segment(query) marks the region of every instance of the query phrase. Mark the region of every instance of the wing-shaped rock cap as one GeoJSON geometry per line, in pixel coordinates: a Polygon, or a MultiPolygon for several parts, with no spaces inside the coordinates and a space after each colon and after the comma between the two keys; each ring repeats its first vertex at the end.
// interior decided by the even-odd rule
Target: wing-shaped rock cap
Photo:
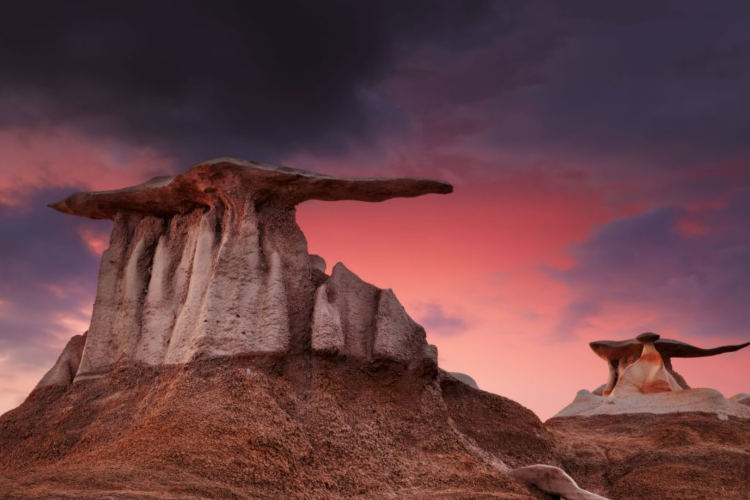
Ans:
{"type": "Polygon", "coordinates": [[[705,349],[672,339],[662,339],[656,334],[649,332],[640,335],[635,339],[620,341],[596,341],[589,344],[592,350],[601,358],[607,361],[613,361],[634,356],[639,357],[643,349],[643,341],[651,341],[661,356],[669,358],[684,358],[707,357],[737,351],[750,346],[750,342],[737,345],[727,345],[709,349],[705,349]]]}
{"type": "Polygon", "coordinates": [[[65,213],[96,219],[112,219],[120,212],[140,213],[158,216],[167,216],[187,213],[203,206],[207,207],[252,198],[258,203],[271,201],[292,206],[307,200],[339,201],[346,200],[377,202],[399,197],[413,197],[429,194],[447,194],[453,191],[452,185],[446,182],[428,179],[404,177],[398,178],[342,178],[301,170],[230,158],[218,158],[201,163],[174,177],[156,177],[143,184],[118,190],[76,193],[50,207],[65,213]]]}

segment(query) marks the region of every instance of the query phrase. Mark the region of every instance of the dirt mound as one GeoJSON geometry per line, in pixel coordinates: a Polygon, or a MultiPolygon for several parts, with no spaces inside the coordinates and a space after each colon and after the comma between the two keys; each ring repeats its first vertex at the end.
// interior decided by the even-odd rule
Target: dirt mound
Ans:
{"type": "Polygon", "coordinates": [[[234,358],[209,360],[181,366],[122,366],[104,377],[67,386],[41,388],[20,407],[0,417],[0,498],[177,498],[256,499],[379,498],[470,498],[525,499],[533,497],[527,488],[507,477],[505,463],[512,466],[553,461],[551,436],[532,413],[509,400],[470,388],[444,374],[405,372],[398,365],[365,367],[338,359],[243,360],[234,358]]]}
{"type": "Polygon", "coordinates": [[[582,417],[554,418],[544,424],[555,436],[556,447],[555,452],[560,458],[563,468],[575,478],[581,487],[603,492],[613,500],[750,500],[750,420],[729,416],[726,420],[709,413],[671,413],[667,414],[625,414],[582,417]]]}

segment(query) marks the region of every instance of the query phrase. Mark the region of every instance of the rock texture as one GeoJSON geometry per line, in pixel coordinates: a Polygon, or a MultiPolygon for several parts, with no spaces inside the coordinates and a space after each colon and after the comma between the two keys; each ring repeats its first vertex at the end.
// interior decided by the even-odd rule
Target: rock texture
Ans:
{"type": "Polygon", "coordinates": [[[466,374],[457,372],[448,372],[448,374],[462,382],[476,389],[479,389],[477,382],[470,376],[466,374]]]}
{"type": "MultiPolygon", "coordinates": [[[[553,418],[544,424],[555,437],[555,453],[560,459],[562,468],[572,476],[582,488],[599,493],[613,500],[747,500],[750,496],[750,419],[730,416],[726,419],[717,418],[715,413],[684,412],[659,414],[649,413],[605,414],[586,417],[553,418]]],[[[687,391],[631,397],[622,400],[636,398],[657,398],[684,395],[687,391]]],[[[620,399],[606,397],[618,404],[620,399]]]]}
{"type": "Polygon", "coordinates": [[[215,358],[178,365],[126,365],[95,379],[80,381],[67,387],[49,386],[40,389],[18,408],[0,417],[0,499],[161,500],[165,499],[298,500],[464,499],[525,500],[538,497],[506,474],[508,469],[540,462],[556,464],[551,436],[532,412],[507,399],[476,390],[452,378],[374,365],[366,370],[361,363],[339,357],[313,356],[308,364],[289,356],[274,363],[258,358],[215,358]]]}
{"type": "Polygon", "coordinates": [[[283,356],[312,344],[315,352],[349,356],[365,361],[394,361],[414,365],[435,364],[436,351],[426,344],[424,330],[411,320],[390,290],[380,290],[361,281],[341,264],[334,267],[330,280],[324,273],[326,266],[322,258],[308,254],[306,240],[295,220],[295,205],[308,199],[374,201],[453,191],[445,182],[408,178],[378,179],[342,179],[304,171],[227,158],[206,161],[175,177],[160,177],[135,187],[112,191],[75,194],[51,206],[67,214],[115,220],[109,248],[104,252],[91,325],[75,380],[101,376],[119,363],[179,364],[202,358],[225,356],[283,356]]]}
{"type": "Polygon", "coordinates": [[[84,348],[87,333],[72,337],[54,365],[44,376],[37,385],[35,390],[48,386],[60,386],[64,387],[71,384],[78,370],[81,360],[84,348]]]}
{"type": "Polygon", "coordinates": [[[603,497],[585,490],[581,489],[571,477],[559,468],[551,466],[539,464],[520,468],[511,471],[510,475],[513,477],[535,486],[546,493],[557,495],[567,500],[609,500],[603,497]]]}
{"type": "Polygon", "coordinates": [[[656,334],[647,332],[634,339],[622,341],[598,341],[590,343],[591,349],[608,364],[609,371],[607,383],[601,391],[597,389],[596,393],[606,396],[625,396],[635,394],[644,394],[690,388],[683,377],[673,370],[671,359],[677,357],[688,358],[712,356],[724,353],[734,352],[749,346],[750,342],[738,345],[721,346],[713,349],[703,349],[676,340],[662,339],[656,334]]]}
{"type": "Polygon", "coordinates": [[[742,418],[750,418],[750,408],[739,400],[727,399],[718,391],[711,389],[687,389],[677,392],[667,392],[655,394],[641,394],[618,398],[599,396],[585,390],[580,390],[573,402],[554,416],[563,417],[646,413],[659,414],[693,412],[712,414],[726,420],[730,416],[742,418]]]}
{"type": "Polygon", "coordinates": [[[618,369],[617,383],[610,393],[611,397],[622,397],[639,394],[652,394],[665,392],[680,391],[682,388],[665,366],[663,358],[654,346],[654,342],[659,339],[659,335],[648,333],[637,336],[637,340],[643,345],[640,357],[631,364],[621,363],[618,369]]]}
{"type": "Polygon", "coordinates": [[[21,406],[0,417],[0,499],[306,499],[507,499],[549,498],[508,476],[509,469],[537,463],[556,464],[551,437],[535,414],[510,400],[478,390],[437,369],[437,349],[427,344],[425,330],[411,319],[392,292],[365,283],[339,262],[327,276],[323,258],[308,254],[306,241],[295,221],[294,206],[306,199],[380,201],[394,197],[451,192],[447,183],[417,179],[343,179],[231,159],[203,163],[174,178],[157,178],[141,186],[115,191],[76,194],[54,205],[60,212],[115,220],[110,246],[103,255],[91,326],[86,336],[74,337],[51,371],[21,406]]]}
{"type": "Polygon", "coordinates": [[[660,340],[656,334],[643,334],[636,341],[592,343],[592,348],[604,359],[611,362],[610,382],[593,393],[585,390],[579,392],[574,401],[544,424],[555,436],[555,453],[565,470],[576,478],[583,488],[603,494],[614,500],[747,500],[750,496],[750,408],[744,404],[742,394],[729,399],[713,389],[691,389],[680,383],[666,362],[670,357],[696,357],[740,350],[747,345],[727,346],[709,350],[699,349],[680,342],[660,340]]]}

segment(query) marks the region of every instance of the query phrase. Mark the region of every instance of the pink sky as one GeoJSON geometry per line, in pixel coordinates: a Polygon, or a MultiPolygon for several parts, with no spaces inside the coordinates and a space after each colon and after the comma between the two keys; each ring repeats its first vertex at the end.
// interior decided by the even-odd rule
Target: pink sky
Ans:
{"type": "MultiPolygon", "coordinates": [[[[682,303],[666,304],[628,300],[605,301],[579,321],[569,322],[570,304],[579,301],[583,288],[601,285],[584,281],[579,286],[559,274],[586,264],[578,261],[575,249],[589,241],[612,221],[627,220],[655,207],[625,184],[590,178],[585,170],[536,170],[487,175],[478,170],[451,168],[452,162],[388,162],[382,166],[366,165],[358,171],[346,166],[348,158],[335,158],[327,162],[301,157],[290,165],[352,175],[420,175],[452,180],[456,188],[454,194],[372,204],[353,202],[309,202],[299,207],[298,222],[307,235],[310,252],[323,256],[330,267],[340,261],[364,279],[382,288],[392,288],[413,317],[427,326],[429,342],[438,345],[441,368],[471,374],[483,389],[514,399],[547,419],[570,402],[580,388],[593,389],[605,381],[606,367],[586,346],[592,340],[629,338],[648,329],[703,346],[741,341],[735,332],[704,337],[683,330],[692,313],[675,309],[682,303]]],[[[25,193],[57,185],[101,189],[139,183],[160,169],[168,172],[176,167],[147,150],[122,148],[116,160],[110,153],[112,145],[90,142],[75,134],[42,132],[0,136],[5,151],[37,168],[6,172],[0,188],[6,204],[21,212],[38,208],[25,206],[25,193]]],[[[57,353],[69,337],[86,330],[94,296],[81,284],[52,282],[42,284],[53,305],[77,293],[73,308],[36,311],[40,316],[50,315],[54,328],[34,341],[57,353]]],[[[748,351],[711,359],[675,360],[675,367],[695,387],[714,387],[727,395],[750,391],[748,351]]],[[[34,358],[33,345],[23,351],[27,362],[0,355],[0,412],[16,406],[51,365],[53,357],[34,358]]],[[[91,256],[98,256],[107,245],[108,224],[75,219],[76,228],[71,234],[91,256]]],[[[679,218],[677,229],[692,239],[707,239],[714,230],[701,224],[703,214],[722,208],[727,202],[697,204],[679,218]]],[[[11,296],[0,296],[0,319],[10,320],[21,313],[11,296]]],[[[95,260],[79,277],[82,283],[96,280],[95,260]]],[[[627,282],[627,276],[619,276],[624,290],[637,286],[627,282]]],[[[656,190],[661,179],[651,179],[651,187],[656,190]]],[[[683,182],[676,177],[668,183],[683,182]]]]}
{"type": "MultiPolygon", "coordinates": [[[[119,188],[177,172],[210,157],[231,155],[344,176],[423,176],[453,182],[455,194],[370,204],[309,202],[299,208],[298,219],[313,252],[325,258],[330,269],[339,260],[369,283],[391,288],[439,348],[441,367],[471,374],[483,389],[515,399],[546,419],[570,402],[580,388],[594,389],[606,380],[607,368],[586,346],[590,340],[631,338],[647,330],[704,347],[750,341],[750,85],[748,3],[736,2],[719,10],[709,2],[586,3],[524,2],[429,2],[430,8],[405,9],[399,2],[342,3],[335,9],[309,9],[289,30],[289,10],[267,1],[259,14],[248,3],[228,11],[207,3],[183,11],[177,24],[171,7],[156,3],[139,12],[106,4],[61,7],[29,36],[28,24],[13,21],[36,16],[29,3],[15,2],[6,9],[7,50],[1,50],[0,113],[0,413],[19,404],[53,363],[69,337],[87,329],[95,291],[98,258],[108,241],[109,223],[63,216],[45,207],[74,191],[119,188]]],[[[673,361],[676,369],[695,387],[713,387],[728,396],[750,390],[750,349],[714,358],[673,361]]]]}

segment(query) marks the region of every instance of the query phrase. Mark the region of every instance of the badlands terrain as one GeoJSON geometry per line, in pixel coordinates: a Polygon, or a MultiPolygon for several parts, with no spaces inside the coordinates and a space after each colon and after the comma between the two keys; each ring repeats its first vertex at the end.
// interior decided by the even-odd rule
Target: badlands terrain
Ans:
{"type": "Polygon", "coordinates": [[[590,348],[607,363],[608,383],[593,392],[581,391],[567,408],[545,423],[517,402],[480,390],[467,375],[447,373],[438,367],[436,348],[427,343],[425,330],[412,319],[393,293],[367,284],[341,262],[329,268],[323,258],[308,253],[306,240],[295,220],[295,206],[307,200],[380,202],[390,198],[452,193],[449,183],[422,179],[346,179],[223,157],[197,165],[182,174],[115,191],[76,194],[50,206],[67,214],[115,221],[110,243],[102,258],[97,295],[90,329],[71,340],[59,359],[21,406],[0,417],[0,499],[508,499],[629,500],[750,499],[750,400],[745,394],[729,399],[711,389],[691,389],[672,367],[672,359],[741,350],[745,345],[703,350],[648,333],[631,340],[594,342],[590,348]]]}

